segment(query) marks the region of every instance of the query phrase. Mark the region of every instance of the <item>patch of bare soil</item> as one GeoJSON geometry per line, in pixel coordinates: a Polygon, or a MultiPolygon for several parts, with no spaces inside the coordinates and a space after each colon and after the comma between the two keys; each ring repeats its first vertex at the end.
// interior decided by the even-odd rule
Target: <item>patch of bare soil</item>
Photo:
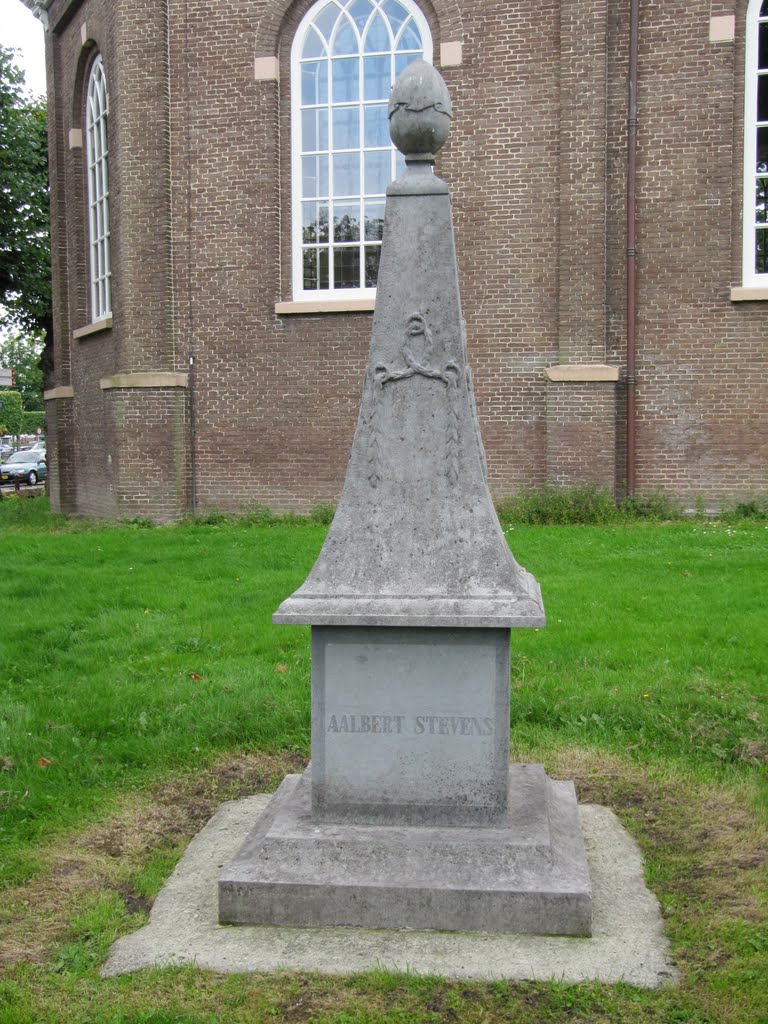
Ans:
{"type": "Polygon", "coordinates": [[[697,786],[660,772],[652,772],[614,756],[582,748],[564,748],[556,756],[551,774],[575,780],[579,802],[600,803],[613,809],[646,850],[666,860],[665,891],[687,901],[710,902],[722,908],[723,913],[749,921],[765,920],[766,908],[760,895],[768,868],[768,830],[759,820],[749,804],[748,795],[744,790],[713,786],[697,786]]]}
{"type": "Polygon", "coordinates": [[[25,885],[5,890],[0,913],[0,968],[22,962],[39,964],[47,962],[54,947],[66,931],[73,910],[84,896],[109,889],[119,892],[129,912],[149,911],[152,903],[134,892],[128,880],[145,863],[148,851],[164,846],[175,846],[191,839],[224,801],[256,793],[273,791],[286,774],[304,771],[308,759],[294,751],[281,754],[251,754],[231,756],[194,775],[157,784],[148,793],[129,796],[119,812],[104,822],[97,823],[60,841],[45,854],[46,869],[25,885]]]}

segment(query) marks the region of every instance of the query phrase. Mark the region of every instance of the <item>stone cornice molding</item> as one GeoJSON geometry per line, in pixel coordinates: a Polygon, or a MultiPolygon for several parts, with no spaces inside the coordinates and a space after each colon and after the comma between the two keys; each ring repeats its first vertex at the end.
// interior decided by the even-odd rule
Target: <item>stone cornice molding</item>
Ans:
{"type": "Polygon", "coordinates": [[[188,374],[173,372],[151,372],[131,372],[118,374],[100,379],[100,386],[101,390],[126,389],[133,389],[184,388],[188,387],[188,374]]]}

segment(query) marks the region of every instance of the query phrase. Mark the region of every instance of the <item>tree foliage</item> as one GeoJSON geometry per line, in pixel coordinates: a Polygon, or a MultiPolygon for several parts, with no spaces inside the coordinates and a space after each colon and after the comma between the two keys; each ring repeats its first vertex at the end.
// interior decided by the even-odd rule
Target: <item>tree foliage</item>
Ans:
{"type": "Polygon", "coordinates": [[[23,407],[21,395],[17,391],[7,390],[0,390],[0,425],[4,426],[3,433],[17,435],[23,432],[23,407]]]}
{"type": "Polygon", "coordinates": [[[23,73],[14,62],[14,51],[0,46],[0,225],[0,302],[4,308],[0,313],[0,324],[35,335],[47,334],[51,329],[50,224],[48,188],[47,107],[43,100],[27,98],[23,73]]]}
{"type": "MultiPolygon", "coordinates": [[[[14,370],[14,387],[22,394],[23,406],[26,411],[43,411],[43,373],[39,365],[39,361],[43,348],[43,339],[39,336],[26,336],[22,334],[14,334],[0,340],[0,366],[14,370]]],[[[0,389],[0,400],[3,393],[0,389]]]]}

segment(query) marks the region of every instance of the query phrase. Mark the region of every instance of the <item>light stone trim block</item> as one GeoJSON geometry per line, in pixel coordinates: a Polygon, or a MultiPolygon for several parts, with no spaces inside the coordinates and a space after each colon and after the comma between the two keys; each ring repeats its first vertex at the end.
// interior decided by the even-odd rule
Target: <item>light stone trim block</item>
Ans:
{"type": "Polygon", "coordinates": [[[768,287],[760,287],[756,286],[744,287],[739,287],[733,286],[730,291],[730,298],[732,302],[753,301],[763,301],[768,299],[768,287]]]}
{"type": "Polygon", "coordinates": [[[109,329],[113,326],[113,322],[112,317],[108,317],[95,321],[80,328],[73,330],[72,335],[73,340],[77,340],[96,333],[109,329]]]}
{"type": "Polygon", "coordinates": [[[461,41],[448,41],[440,44],[440,64],[442,68],[462,66],[463,61],[463,52],[462,54],[463,45],[461,41]]]}
{"type": "Polygon", "coordinates": [[[375,298],[363,298],[363,299],[313,300],[291,301],[280,302],[275,304],[275,314],[280,315],[287,315],[317,313],[372,312],[375,308],[375,298]]]}
{"type": "Polygon", "coordinates": [[[100,386],[101,390],[122,389],[165,388],[188,388],[188,373],[160,372],[138,372],[136,373],[126,373],[100,379],[100,386]]]}
{"type": "Polygon", "coordinates": [[[70,386],[60,386],[44,391],[43,397],[45,401],[49,401],[67,399],[72,399],[74,396],[74,389],[70,386]]]}
{"type": "Polygon", "coordinates": [[[69,146],[70,150],[77,149],[81,149],[83,146],[83,138],[82,129],[76,128],[71,128],[69,131],[69,146]]]}
{"type": "Polygon", "coordinates": [[[714,43],[735,41],[735,15],[711,16],[709,30],[709,40],[714,43]]]}
{"type": "Polygon", "coordinates": [[[254,58],[254,75],[256,81],[277,81],[279,78],[279,62],[277,56],[263,56],[254,58]]]}
{"type": "Polygon", "coordinates": [[[544,373],[546,379],[555,382],[584,382],[619,381],[619,368],[603,364],[559,364],[546,367],[544,373]]]}

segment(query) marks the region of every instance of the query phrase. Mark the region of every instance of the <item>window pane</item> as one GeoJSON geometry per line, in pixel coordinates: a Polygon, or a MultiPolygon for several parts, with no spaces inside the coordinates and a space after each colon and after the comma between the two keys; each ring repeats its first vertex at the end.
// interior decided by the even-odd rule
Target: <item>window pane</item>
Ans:
{"type": "Polygon", "coordinates": [[[381,246],[365,246],[365,287],[375,287],[377,283],[379,263],[381,251],[381,246]]]}
{"type": "Polygon", "coordinates": [[[333,103],[354,102],[359,101],[359,58],[336,58],[332,60],[333,103]]]}
{"type": "Polygon", "coordinates": [[[302,239],[304,243],[313,243],[318,241],[319,219],[319,204],[312,202],[306,202],[302,204],[302,239]]]}
{"type": "Polygon", "coordinates": [[[360,149],[359,106],[349,107],[333,108],[333,149],[360,149]]]}
{"type": "Polygon", "coordinates": [[[313,21],[314,26],[319,30],[326,40],[330,40],[332,32],[339,15],[339,7],[334,3],[328,3],[313,21]]]}
{"type": "Polygon", "coordinates": [[[302,258],[303,262],[303,287],[306,289],[315,289],[318,287],[317,278],[317,249],[304,249],[302,258]]]}
{"type": "Polygon", "coordinates": [[[398,0],[384,0],[382,6],[382,10],[389,20],[394,35],[397,36],[399,29],[409,16],[406,10],[398,0]]]}
{"type": "Polygon", "coordinates": [[[352,204],[334,203],[334,242],[348,242],[360,240],[360,202],[352,204]]]}
{"type": "Polygon", "coordinates": [[[389,125],[387,113],[387,104],[365,105],[364,112],[364,144],[366,148],[386,147],[390,145],[389,125]]]}
{"type": "Polygon", "coordinates": [[[768,22],[759,24],[758,47],[758,67],[762,69],[768,69],[768,22]]]}
{"type": "Polygon", "coordinates": [[[756,220],[757,223],[768,224],[768,178],[758,178],[756,184],[755,204],[756,220]]]}
{"type": "Polygon", "coordinates": [[[326,108],[315,108],[302,111],[302,148],[304,152],[328,149],[328,114],[326,108]]]}
{"type": "Polygon", "coordinates": [[[322,289],[327,289],[330,287],[329,272],[329,253],[328,249],[324,248],[319,250],[318,255],[318,287],[322,289]]]}
{"type": "Polygon", "coordinates": [[[325,44],[319,33],[315,30],[313,26],[310,26],[305,41],[304,47],[302,53],[302,58],[316,58],[323,57],[326,52],[325,44]]]}
{"type": "Polygon", "coordinates": [[[381,240],[383,232],[384,214],[384,201],[368,201],[365,205],[365,240],[381,240]]]}
{"type": "Polygon", "coordinates": [[[768,246],[766,243],[768,240],[768,229],[757,229],[755,233],[755,271],[758,273],[768,273],[768,246]]]}
{"type": "Polygon", "coordinates": [[[367,57],[364,60],[364,100],[373,100],[388,99],[391,87],[390,56],[367,57]]]}
{"type": "Polygon", "coordinates": [[[360,161],[358,152],[343,154],[334,154],[333,158],[334,178],[334,188],[333,192],[334,196],[360,195],[360,161]]]}
{"type": "Polygon", "coordinates": [[[334,288],[360,288],[360,246],[334,248],[334,288]]]}
{"type": "Polygon", "coordinates": [[[759,75],[757,82],[757,120],[763,122],[768,120],[768,75],[759,75]]]}
{"type": "Polygon", "coordinates": [[[335,36],[333,42],[333,55],[352,54],[358,54],[359,50],[359,43],[358,36],[351,21],[345,16],[340,22],[335,36]]]}
{"type": "Polygon", "coordinates": [[[303,243],[328,242],[328,205],[314,202],[304,202],[302,206],[303,221],[302,226],[303,243]]]}
{"type": "Polygon", "coordinates": [[[768,172],[768,127],[757,128],[757,164],[756,169],[758,173],[764,173],[768,172]]]}
{"type": "Polygon", "coordinates": [[[360,31],[363,31],[373,9],[370,0],[355,0],[348,9],[349,13],[357,25],[360,31]]]}
{"type": "Polygon", "coordinates": [[[399,51],[410,50],[419,50],[422,46],[422,41],[413,21],[411,20],[404,28],[397,43],[397,48],[399,51]]]}
{"type": "Polygon", "coordinates": [[[415,59],[422,58],[423,54],[420,52],[407,54],[399,53],[395,56],[395,77],[398,77],[407,66],[415,59]]]}
{"type": "Polygon", "coordinates": [[[388,29],[386,23],[379,13],[378,13],[370,24],[366,35],[364,48],[367,53],[382,52],[389,52],[391,47],[391,43],[388,29]]]}
{"type": "Polygon", "coordinates": [[[301,92],[303,105],[310,105],[327,103],[328,99],[327,70],[327,63],[323,61],[311,61],[301,64],[301,71],[302,81],[301,92]]]}
{"type": "Polygon", "coordinates": [[[365,152],[365,195],[381,194],[385,192],[391,177],[391,155],[390,150],[365,152]]]}
{"type": "Polygon", "coordinates": [[[306,197],[324,197],[329,195],[328,178],[328,157],[323,155],[317,156],[303,156],[302,161],[302,194],[306,197]]]}

